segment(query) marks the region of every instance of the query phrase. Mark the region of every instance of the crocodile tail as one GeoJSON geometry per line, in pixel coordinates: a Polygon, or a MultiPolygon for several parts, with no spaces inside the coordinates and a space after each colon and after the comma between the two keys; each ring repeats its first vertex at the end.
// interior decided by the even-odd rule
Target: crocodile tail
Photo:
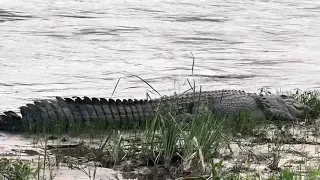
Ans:
{"type": "Polygon", "coordinates": [[[132,127],[132,125],[139,125],[148,119],[153,114],[154,102],[152,101],[132,99],[126,99],[122,100],[118,99],[92,98],[87,97],[81,98],[80,97],[66,98],[56,97],[56,100],[38,100],[20,107],[21,116],[11,111],[7,111],[2,115],[0,115],[0,130],[21,131],[34,131],[38,132],[43,130],[48,131],[56,131],[58,129],[65,132],[71,128],[96,126],[103,129],[108,127],[116,125],[132,127]]]}
{"type": "Polygon", "coordinates": [[[7,111],[0,115],[0,130],[10,131],[13,132],[20,131],[22,129],[21,116],[12,111],[7,111]]]}
{"type": "Polygon", "coordinates": [[[61,103],[61,99],[63,103],[65,101],[60,98],[58,96],[56,101],[50,100],[38,100],[28,104],[25,106],[20,107],[20,111],[22,116],[21,118],[22,130],[25,131],[37,131],[41,130],[50,131],[56,130],[58,128],[62,130],[66,130],[68,123],[68,119],[70,115],[67,110],[65,114],[63,110],[65,104],[61,103]]]}

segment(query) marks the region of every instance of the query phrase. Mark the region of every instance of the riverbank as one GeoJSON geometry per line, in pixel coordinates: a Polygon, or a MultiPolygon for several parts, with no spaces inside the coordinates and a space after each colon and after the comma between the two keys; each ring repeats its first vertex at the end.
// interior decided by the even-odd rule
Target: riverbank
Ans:
{"type": "Polygon", "coordinates": [[[310,106],[312,110],[304,122],[295,123],[291,122],[283,124],[282,130],[278,128],[280,124],[264,121],[258,121],[243,117],[236,119],[217,118],[209,112],[203,112],[188,118],[188,123],[179,123],[174,111],[169,111],[158,113],[143,127],[129,129],[113,128],[102,130],[92,128],[85,131],[64,134],[54,133],[32,133],[16,134],[2,133],[0,137],[0,146],[2,159],[0,163],[0,172],[14,179],[76,179],[182,179],[249,179],[295,179],[293,177],[316,178],[320,175],[318,158],[320,154],[319,147],[320,143],[319,136],[319,92],[307,92],[296,94],[295,98],[310,106]]]}

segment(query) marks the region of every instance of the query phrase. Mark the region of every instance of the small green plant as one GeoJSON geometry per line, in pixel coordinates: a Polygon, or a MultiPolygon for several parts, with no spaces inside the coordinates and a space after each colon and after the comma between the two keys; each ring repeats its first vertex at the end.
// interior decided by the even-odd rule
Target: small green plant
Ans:
{"type": "Polygon", "coordinates": [[[308,175],[307,177],[311,180],[316,180],[320,179],[320,171],[318,167],[317,169],[311,170],[308,175]]]}
{"type": "Polygon", "coordinates": [[[169,113],[167,118],[160,115],[161,121],[161,126],[160,130],[161,138],[161,147],[159,148],[163,149],[162,154],[164,158],[165,166],[165,167],[169,167],[170,165],[170,163],[173,157],[177,152],[177,144],[181,136],[181,129],[173,116],[169,113]]]}
{"type": "Polygon", "coordinates": [[[0,174],[1,174],[6,178],[10,180],[28,180],[31,178],[35,178],[36,174],[36,169],[31,167],[30,163],[26,163],[20,160],[10,160],[6,158],[2,158],[1,160],[0,158],[0,174]]]}
{"type": "Polygon", "coordinates": [[[312,122],[320,117],[320,91],[315,90],[311,91],[296,91],[296,93],[291,95],[300,102],[301,102],[309,107],[309,110],[306,118],[310,121],[312,122]]]}
{"type": "Polygon", "coordinates": [[[220,179],[222,175],[223,160],[221,160],[217,163],[212,163],[211,166],[211,175],[212,179],[220,179]]]}
{"type": "Polygon", "coordinates": [[[228,131],[225,130],[224,123],[225,119],[220,118],[213,116],[211,112],[207,111],[208,112],[203,112],[195,115],[192,119],[190,123],[186,125],[183,129],[183,144],[181,144],[181,148],[183,153],[185,157],[189,157],[196,152],[201,160],[203,164],[208,163],[216,152],[217,152],[229,142],[229,138],[228,131]]]}
{"type": "Polygon", "coordinates": [[[114,163],[115,164],[119,162],[121,157],[120,155],[123,151],[121,144],[122,144],[123,138],[120,131],[114,131],[113,136],[114,136],[113,139],[110,149],[111,149],[110,152],[112,159],[114,163]]]}

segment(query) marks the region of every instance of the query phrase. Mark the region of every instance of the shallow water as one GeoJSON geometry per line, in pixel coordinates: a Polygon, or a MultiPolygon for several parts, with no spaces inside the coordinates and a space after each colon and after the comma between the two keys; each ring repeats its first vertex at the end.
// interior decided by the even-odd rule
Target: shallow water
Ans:
{"type": "Polygon", "coordinates": [[[189,86],[186,80],[194,80],[206,90],[227,88],[254,91],[263,86],[270,86],[273,90],[280,89],[285,90],[317,88],[320,86],[320,60],[320,30],[318,26],[320,19],[320,1],[305,0],[294,2],[288,0],[266,1],[226,1],[222,0],[212,1],[166,1],[122,0],[116,1],[94,0],[0,0],[0,109],[14,109],[33,99],[44,98],[51,98],[55,96],[87,96],[110,97],[119,78],[121,78],[113,97],[128,98],[143,98],[151,88],[132,74],[139,76],[147,81],[163,95],[186,90],[189,86]],[[192,77],[193,54],[195,59],[194,73],[192,77]]]}

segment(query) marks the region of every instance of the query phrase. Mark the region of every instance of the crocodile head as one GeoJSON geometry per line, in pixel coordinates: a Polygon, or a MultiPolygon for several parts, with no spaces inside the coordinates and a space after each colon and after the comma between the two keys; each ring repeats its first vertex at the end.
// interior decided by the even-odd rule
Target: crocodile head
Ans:
{"type": "Polygon", "coordinates": [[[286,95],[267,95],[263,97],[265,105],[271,114],[273,118],[273,119],[282,120],[297,120],[304,119],[309,108],[305,105],[291,97],[286,95]]]}
{"type": "Polygon", "coordinates": [[[287,108],[290,113],[293,117],[299,118],[301,119],[306,117],[307,112],[310,108],[309,107],[305,105],[293,98],[285,95],[280,95],[280,97],[284,100],[286,108],[287,108]]]}

